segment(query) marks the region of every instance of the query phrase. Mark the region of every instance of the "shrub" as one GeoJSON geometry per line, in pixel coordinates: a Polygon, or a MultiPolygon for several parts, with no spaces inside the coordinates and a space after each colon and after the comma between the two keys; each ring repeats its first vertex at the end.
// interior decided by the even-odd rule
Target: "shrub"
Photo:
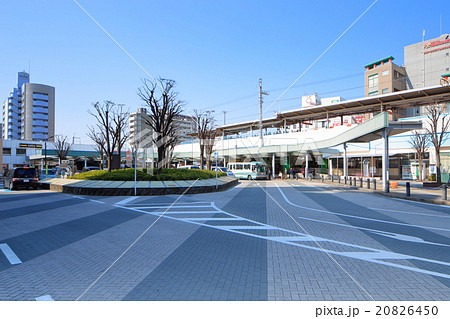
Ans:
{"type": "MultiPolygon", "coordinates": [[[[147,174],[148,169],[136,170],[136,181],[159,181],[182,180],[190,180],[214,178],[216,176],[216,172],[204,170],[176,169],[163,169],[162,174],[156,175],[156,169],[154,169],[154,175],[147,174]]],[[[126,169],[114,170],[110,172],[100,170],[90,171],[74,175],[70,179],[93,180],[127,181],[134,181],[134,168],[128,168],[126,169]]],[[[226,173],[222,172],[218,172],[218,177],[226,176],[226,173]]]]}

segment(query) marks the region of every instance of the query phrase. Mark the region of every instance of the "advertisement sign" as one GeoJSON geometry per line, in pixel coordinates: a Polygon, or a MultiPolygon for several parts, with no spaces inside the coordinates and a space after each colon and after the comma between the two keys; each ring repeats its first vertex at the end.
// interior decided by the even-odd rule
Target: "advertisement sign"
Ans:
{"type": "Polygon", "coordinates": [[[412,178],[411,165],[403,165],[402,168],[402,179],[412,180],[412,178]]]}
{"type": "Polygon", "coordinates": [[[307,96],[302,96],[302,107],[309,107],[318,105],[318,99],[317,95],[309,95],[307,96]]]}

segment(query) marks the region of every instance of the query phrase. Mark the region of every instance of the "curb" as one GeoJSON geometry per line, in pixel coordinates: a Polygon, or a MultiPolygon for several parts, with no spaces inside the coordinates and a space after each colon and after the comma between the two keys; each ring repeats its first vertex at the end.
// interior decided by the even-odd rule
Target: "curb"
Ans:
{"type": "Polygon", "coordinates": [[[323,183],[319,180],[313,180],[307,182],[313,182],[317,184],[337,185],[348,188],[350,190],[355,190],[359,191],[368,192],[392,198],[396,198],[400,199],[413,201],[425,203],[435,204],[439,205],[450,206],[450,200],[432,199],[417,197],[413,195],[409,196],[402,194],[391,192],[387,193],[383,191],[357,187],[358,186],[352,186],[342,183],[333,183],[330,181],[324,181],[323,183]]]}
{"type": "MultiPolygon", "coordinates": [[[[105,188],[81,187],[66,185],[53,184],[50,182],[45,183],[40,183],[40,188],[59,192],[77,195],[98,196],[134,196],[134,188],[105,188]]],[[[179,195],[184,193],[188,187],[177,187],[155,188],[144,188],[136,188],[136,196],[147,196],[170,195],[179,195]]],[[[216,191],[216,185],[193,186],[184,194],[192,194],[207,193],[223,191],[239,183],[237,179],[224,183],[219,184],[216,191]]]]}

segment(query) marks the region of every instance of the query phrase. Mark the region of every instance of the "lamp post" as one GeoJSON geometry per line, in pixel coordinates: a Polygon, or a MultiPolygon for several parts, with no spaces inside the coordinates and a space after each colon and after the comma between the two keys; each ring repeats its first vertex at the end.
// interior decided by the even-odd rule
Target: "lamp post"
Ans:
{"type": "Polygon", "coordinates": [[[47,143],[48,139],[52,138],[55,136],[53,135],[54,136],[49,136],[44,142],[45,153],[44,156],[44,161],[45,175],[48,175],[47,158],[47,143]]]}

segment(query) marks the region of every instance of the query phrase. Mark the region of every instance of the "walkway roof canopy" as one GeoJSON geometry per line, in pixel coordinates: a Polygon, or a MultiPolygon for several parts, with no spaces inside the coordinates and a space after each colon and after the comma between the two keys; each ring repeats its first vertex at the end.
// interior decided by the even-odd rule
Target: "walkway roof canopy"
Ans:
{"type": "MultiPolygon", "coordinates": [[[[450,86],[434,86],[434,87],[406,90],[393,93],[367,97],[332,104],[301,108],[300,109],[278,113],[276,117],[269,118],[262,120],[263,128],[280,127],[286,122],[287,125],[299,123],[300,121],[317,120],[342,116],[376,112],[378,113],[382,110],[391,110],[408,108],[412,107],[425,106],[430,104],[450,102],[450,86]]],[[[217,128],[226,135],[258,128],[258,120],[226,125],[217,128]]]]}

